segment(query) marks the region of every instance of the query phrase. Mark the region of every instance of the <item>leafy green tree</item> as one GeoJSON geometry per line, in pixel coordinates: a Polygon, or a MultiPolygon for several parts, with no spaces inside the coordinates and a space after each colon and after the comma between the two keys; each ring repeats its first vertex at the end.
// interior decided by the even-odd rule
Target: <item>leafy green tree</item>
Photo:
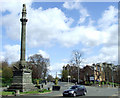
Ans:
{"type": "Polygon", "coordinates": [[[13,67],[9,65],[7,61],[3,61],[2,64],[2,83],[6,85],[9,85],[12,81],[13,73],[12,68],[13,67]]]}
{"type": "MultiPolygon", "coordinates": [[[[77,81],[78,75],[78,67],[74,65],[71,65],[71,67],[68,63],[66,66],[63,66],[63,70],[61,72],[61,77],[62,81],[68,81],[68,74],[70,77],[70,81],[75,82],[77,81]]],[[[79,69],[80,71],[80,68],[79,69]]]]}
{"type": "Polygon", "coordinates": [[[61,77],[62,81],[67,81],[68,79],[68,70],[62,70],[62,79],[61,77]]]}
{"type": "Polygon", "coordinates": [[[6,79],[8,79],[12,78],[13,74],[12,69],[11,67],[5,67],[4,69],[3,67],[2,73],[2,77],[6,79]]]}
{"type": "Polygon", "coordinates": [[[48,75],[47,77],[47,81],[53,81],[53,76],[52,75],[48,75]]]}

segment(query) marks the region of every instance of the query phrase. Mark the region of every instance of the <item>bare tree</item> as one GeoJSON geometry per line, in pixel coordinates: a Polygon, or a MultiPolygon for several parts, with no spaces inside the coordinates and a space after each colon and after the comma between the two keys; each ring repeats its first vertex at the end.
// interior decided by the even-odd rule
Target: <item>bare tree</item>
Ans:
{"type": "Polygon", "coordinates": [[[80,69],[81,68],[79,68],[81,63],[83,59],[83,57],[82,59],[83,53],[78,50],[73,50],[72,55],[72,60],[71,58],[70,63],[77,66],[78,68],[78,84],[80,80],[79,81],[80,71],[79,73],[80,69]]]}
{"type": "Polygon", "coordinates": [[[50,64],[49,58],[43,58],[42,55],[38,54],[36,54],[34,55],[29,57],[28,60],[28,65],[32,67],[33,72],[32,75],[33,73],[33,78],[40,78],[45,79],[46,76],[48,71],[48,67],[50,64]]]}

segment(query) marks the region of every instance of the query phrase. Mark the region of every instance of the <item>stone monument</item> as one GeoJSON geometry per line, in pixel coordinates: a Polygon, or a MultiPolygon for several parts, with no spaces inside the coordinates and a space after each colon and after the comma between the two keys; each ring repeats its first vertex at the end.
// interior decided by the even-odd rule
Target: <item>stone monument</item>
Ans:
{"type": "Polygon", "coordinates": [[[32,72],[28,66],[27,65],[25,58],[26,42],[26,21],[27,23],[26,14],[27,14],[26,11],[26,6],[27,5],[23,4],[22,14],[22,18],[20,20],[22,25],[21,32],[21,48],[20,61],[19,66],[14,66],[13,69],[13,80],[12,84],[8,89],[8,91],[12,91],[19,90],[22,92],[30,91],[35,90],[37,90],[36,86],[35,88],[32,82],[32,72]]]}

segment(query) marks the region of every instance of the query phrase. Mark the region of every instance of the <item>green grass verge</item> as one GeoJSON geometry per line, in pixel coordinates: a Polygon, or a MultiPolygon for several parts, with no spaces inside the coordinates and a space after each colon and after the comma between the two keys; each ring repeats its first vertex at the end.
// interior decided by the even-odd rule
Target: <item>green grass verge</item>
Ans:
{"type": "Polygon", "coordinates": [[[0,95],[4,95],[2,96],[9,95],[13,95],[14,93],[15,92],[11,92],[3,91],[4,92],[0,92],[0,95]]]}
{"type": "MultiPolygon", "coordinates": [[[[42,89],[44,90],[38,89],[40,90],[34,91],[22,92],[19,93],[22,94],[37,94],[50,92],[52,91],[50,90],[42,89]]],[[[4,96],[9,95],[13,95],[14,93],[14,92],[2,91],[4,92],[0,92],[0,95],[4,96]]]]}
{"type": "Polygon", "coordinates": [[[22,94],[37,94],[42,93],[51,92],[51,90],[42,89],[44,90],[38,89],[40,90],[34,91],[22,92],[19,93],[22,94]]]}

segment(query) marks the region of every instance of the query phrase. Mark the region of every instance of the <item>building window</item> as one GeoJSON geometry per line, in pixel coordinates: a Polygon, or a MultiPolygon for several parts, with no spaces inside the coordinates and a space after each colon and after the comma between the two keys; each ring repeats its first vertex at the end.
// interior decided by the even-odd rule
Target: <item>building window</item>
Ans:
{"type": "Polygon", "coordinates": [[[98,67],[97,70],[100,71],[100,67],[98,67]]]}
{"type": "Polygon", "coordinates": [[[101,71],[103,71],[103,67],[101,67],[101,71]]]}
{"type": "Polygon", "coordinates": [[[96,67],[94,67],[94,70],[96,70],[96,67]]]}

